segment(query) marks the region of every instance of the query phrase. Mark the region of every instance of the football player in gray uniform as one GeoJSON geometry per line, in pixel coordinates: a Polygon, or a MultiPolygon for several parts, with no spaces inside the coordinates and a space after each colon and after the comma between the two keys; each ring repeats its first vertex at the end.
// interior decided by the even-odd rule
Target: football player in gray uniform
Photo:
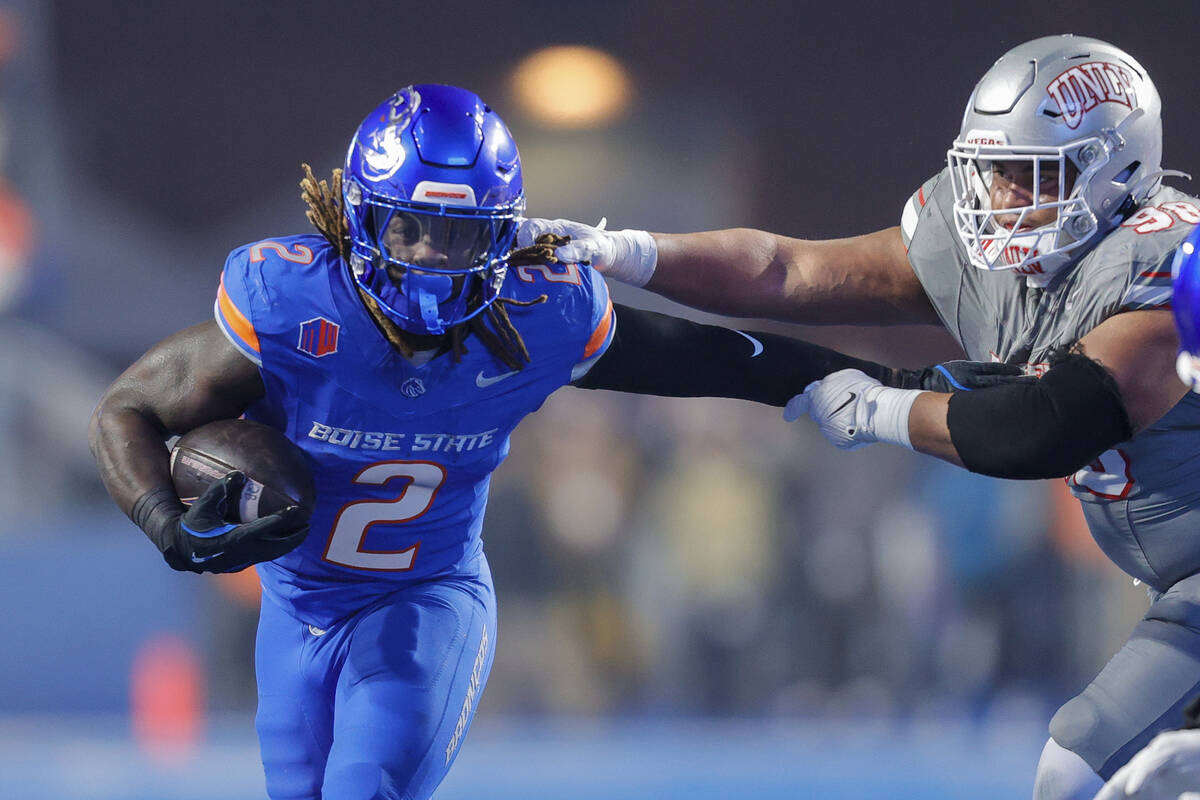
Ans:
{"type": "MultiPolygon", "coordinates": [[[[1182,729],[1162,732],[1111,777],[1094,800],[1200,800],[1200,696],[1189,705],[1182,729]]],[[[1195,228],[1177,250],[1172,266],[1172,308],[1180,342],[1177,370],[1180,379],[1194,391],[1200,391],[1200,228],[1195,228]]]]}
{"type": "Polygon", "coordinates": [[[557,251],[560,260],[588,261],[603,272],[698,308],[724,314],[808,323],[943,323],[973,360],[1012,363],[1040,379],[952,394],[888,388],[852,369],[830,375],[790,403],[791,417],[807,410],[834,444],[848,449],[879,441],[901,444],[990,476],[1025,479],[1066,477],[1102,550],[1122,569],[1151,588],[1157,597],[1129,640],[1089,686],[1054,715],[1035,781],[1035,799],[1089,798],[1160,730],[1176,726],[1186,700],[1200,691],[1200,447],[1200,399],[1175,380],[1177,340],[1170,310],[1170,259],[1183,238],[1200,222],[1200,200],[1162,185],[1160,99],[1143,66],[1118,47],[1085,37],[1053,36],[1022,44],[1001,57],[975,86],[945,168],[919,188],[904,208],[899,226],[844,240],[807,241],[744,229],[673,235],[633,230],[608,231],[564,220],[529,220],[517,241],[523,245],[548,232],[571,239],[557,251]]]}

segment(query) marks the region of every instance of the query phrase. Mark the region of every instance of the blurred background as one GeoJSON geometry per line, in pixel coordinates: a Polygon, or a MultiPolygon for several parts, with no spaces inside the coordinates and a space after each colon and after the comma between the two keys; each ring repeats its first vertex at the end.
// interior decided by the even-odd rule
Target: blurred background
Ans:
{"type": "MultiPolygon", "coordinates": [[[[1200,120],[1190,33],[1200,24],[1200,3],[1158,2],[960,3],[478,1],[140,4],[110,0],[0,0],[0,342],[0,652],[0,797],[28,800],[264,797],[253,727],[252,645],[258,597],[253,573],[219,579],[172,573],[101,488],[85,440],[86,421],[102,389],[144,349],[175,330],[208,318],[225,253],[244,242],[306,230],[297,184],[303,160],[328,175],[362,116],[397,87],[418,82],[460,83],[484,96],[508,122],[522,151],[530,213],[670,232],[747,225],[812,239],[851,235],[897,224],[907,196],[940,167],[974,82],[1008,47],[1046,33],[1075,32],[1115,41],[1145,64],[1164,98],[1165,166],[1196,172],[1200,158],[1191,143],[1200,120]]],[[[832,451],[807,425],[784,425],[777,409],[728,401],[675,401],[564,389],[522,425],[494,482],[485,535],[500,598],[499,654],[477,721],[439,798],[1027,797],[1050,715],[1101,667],[1148,604],[1145,595],[1099,555],[1061,481],[1025,484],[978,478],[931,459],[883,446],[849,454],[832,451]]],[[[739,322],[744,327],[792,332],[866,357],[913,366],[960,355],[940,329],[806,328],[739,322]]],[[[617,301],[711,320],[630,288],[613,285],[617,301]]]]}

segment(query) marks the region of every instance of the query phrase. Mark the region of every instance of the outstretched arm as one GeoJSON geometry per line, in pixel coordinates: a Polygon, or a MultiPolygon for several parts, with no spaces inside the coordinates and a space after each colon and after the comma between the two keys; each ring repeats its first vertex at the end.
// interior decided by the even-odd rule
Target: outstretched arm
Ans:
{"type": "Polygon", "coordinates": [[[690,306],[732,316],[762,317],[808,324],[859,324],[880,325],[939,322],[935,312],[909,264],[898,227],[862,236],[824,241],[803,240],[747,229],[685,234],[654,234],[658,251],[657,266],[646,288],[690,306]]]}
{"type": "MultiPolygon", "coordinates": [[[[525,221],[517,240],[533,256],[538,238],[547,233],[570,238],[556,250],[559,260],[586,262],[609,277],[645,287],[671,299],[701,309],[730,316],[767,318],[809,324],[870,324],[937,323],[937,315],[910,266],[899,228],[890,228],[862,236],[824,241],[802,240],[745,228],[686,234],[650,234],[644,231],[609,231],[566,220],[529,219],[525,221]]],[[[537,251],[537,257],[546,257],[556,248],[537,251]]]]}
{"type": "Polygon", "coordinates": [[[1019,479],[1061,477],[1080,469],[1103,452],[1153,424],[1179,401],[1187,390],[1175,377],[1174,360],[1177,342],[1170,311],[1150,310],[1121,313],[1103,322],[1080,340],[1077,351],[1053,365],[1039,381],[992,388],[969,394],[905,393],[878,387],[872,379],[843,372],[809,388],[807,401],[794,403],[793,414],[806,404],[826,436],[836,445],[847,449],[874,441],[897,442],[982,474],[1019,479]],[[843,406],[850,393],[859,399],[843,406]],[[882,432],[876,430],[876,418],[884,423],[882,432]]]}
{"type": "Polygon", "coordinates": [[[678,397],[730,397],[781,406],[810,383],[833,371],[855,368],[890,386],[896,379],[895,372],[887,367],[793,338],[762,332],[743,332],[718,326],[706,325],[658,313],[614,304],[616,326],[612,341],[604,355],[574,385],[584,388],[678,397]]]}
{"type": "Polygon", "coordinates": [[[953,390],[957,377],[973,386],[1008,380],[1020,373],[1016,368],[997,364],[954,366],[916,370],[895,369],[794,338],[756,331],[746,332],[696,322],[615,304],[616,328],[608,350],[574,386],[676,397],[730,397],[781,406],[809,384],[839,370],[856,369],[888,386],[953,390]]]}

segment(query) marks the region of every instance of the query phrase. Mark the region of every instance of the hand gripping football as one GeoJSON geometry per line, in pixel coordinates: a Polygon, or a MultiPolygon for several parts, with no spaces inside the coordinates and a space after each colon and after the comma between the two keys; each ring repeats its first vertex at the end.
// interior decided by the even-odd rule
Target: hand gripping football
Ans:
{"type": "Polygon", "coordinates": [[[311,512],[315,503],[315,487],[305,454],[281,432],[261,423],[238,419],[225,419],[206,424],[186,433],[175,443],[170,456],[170,470],[176,492],[185,504],[190,504],[213,482],[232,471],[241,471],[247,478],[238,506],[236,518],[229,512],[230,522],[247,522],[296,504],[311,512]]]}

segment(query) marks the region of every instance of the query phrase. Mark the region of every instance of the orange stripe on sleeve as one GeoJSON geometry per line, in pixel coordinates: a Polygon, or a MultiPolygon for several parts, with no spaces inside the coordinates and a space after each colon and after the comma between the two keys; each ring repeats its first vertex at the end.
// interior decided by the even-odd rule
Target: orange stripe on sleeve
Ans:
{"type": "Polygon", "coordinates": [[[605,342],[611,329],[613,320],[613,309],[611,299],[607,299],[606,308],[602,320],[593,332],[586,345],[584,350],[583,359],[590,358],[605,342]]]}
{"type": "Polygon", "coordinates": [[[261,352],[259,342],[252,324],[240,310],[234,305],[225,288],[223,275],[222,275],[218,292],[218,304],[222,314],[232,331],[256,352],[261,352]]]}

